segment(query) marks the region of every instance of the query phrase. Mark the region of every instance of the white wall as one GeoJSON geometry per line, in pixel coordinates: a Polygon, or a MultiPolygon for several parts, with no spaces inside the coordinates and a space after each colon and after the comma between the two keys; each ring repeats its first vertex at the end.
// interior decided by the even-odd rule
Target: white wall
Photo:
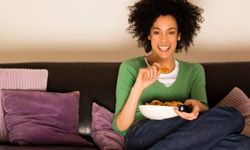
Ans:
{"type": "MultiPolygon", "coordinates": [[[[137,0],[110,0],[106,1],[96,0],[0,0],[0,62],[17,62],[40,61],[122,61],[135,56],[144,54],[143,49],[137,47],[136,40],[131,38],[131,35],[126,32],[128,11],[126,7],[137,0]]],[[[233,61],[239,61],[250,60],[250,18],[248,14],[250,7],[250,0],[190,0],[205,9],[204,13],[205,21],[202,25],[202,29],[195,41],[195,45],[191,47],[189,53],[178,54],[177,57],[186,60],[196,62],[233,61]]]]}

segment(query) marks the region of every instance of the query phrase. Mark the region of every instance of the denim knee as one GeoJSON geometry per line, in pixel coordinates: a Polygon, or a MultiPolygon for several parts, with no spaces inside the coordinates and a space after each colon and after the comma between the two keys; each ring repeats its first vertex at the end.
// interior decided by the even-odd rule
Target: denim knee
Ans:
{"type": "Polygon", "coordinates": [[[220,110],[224,112],[223,114],[225,123],[224,121],[224,123],[228,125],[232,125],[231,126],[232,129],[241,131],[244,126],[244,119],[241,113],[236,109],[232,107],[218,107],[218,109],[222,109],[220,110]]]}

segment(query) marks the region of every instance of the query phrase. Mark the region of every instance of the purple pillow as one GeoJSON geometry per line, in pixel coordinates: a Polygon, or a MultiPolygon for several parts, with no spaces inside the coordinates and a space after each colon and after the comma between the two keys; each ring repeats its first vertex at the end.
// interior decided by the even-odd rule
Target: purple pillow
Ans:
{"type": "Polygon", "coordinates": [[[113,149],[118,150],[122,150],[124,146],[124,137],[122,136],[118,133],[114,131],[113,131],[112,127],[113,113],[111,112],[107,109],[101,106],[96,103],[93,103],[92,108],[92,115],[91,132],[91,136],[96,144],[98,145],[101,150],[108,150],[113,149]]]}
{"type": "Polygon", "coordinates": [[[7,90],[2,90],[2,96],[4,113],[4,117],[7,129],[8,129],[10,142],[15,144],[22,145],[32,144],[47,145],[59,144],[62,145],[94,145],[78,135],[78,109],[79,97],[80,93],[77,91],[66,93],[59,93],[36,91],[7,90]]]}

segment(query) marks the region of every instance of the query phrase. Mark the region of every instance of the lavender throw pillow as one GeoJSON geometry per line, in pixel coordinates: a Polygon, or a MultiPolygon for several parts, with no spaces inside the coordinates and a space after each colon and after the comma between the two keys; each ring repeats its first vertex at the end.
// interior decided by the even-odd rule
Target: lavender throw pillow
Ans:
{"type": "Polygon", "coordinates": [[[92,144],[78,135],[78,115],[79,91],[77,91],[66,93],[58,93],[35,91],[6,90],[3,90],[2,93],[4,113],[5,113],[4,117],[7,129],[8,129],[10,142],[15,144],[22,145],[32,144],[47,145],[59,144],[62,145],[92,145],[92,144]]]}
{"type": "MultiPolygon", "coordinates": [[[[48,72],[48,70],[44,69],[38,69],[18,68],[0,68],[0,90],[2,89],[29,90],[40,90],[45,91],[47,86],[48,72]]],[[[0,143],[9,141],[8,136],[7,128],[6,128],[4,120],[4,115],[2,107],[2,97],[1,90],[0,93],[0,143]]]]}
{"type": "Polygon", "coordinates": [[[98,145],[101,150],[109,150],[113,149],[118,150],[122,150],[124,146],[124,138],[118,133],[114,131],[113,131],[112,127],[113,113],[111,112],[107,109],[101,106],[96,103],[93,103],[92,108],[92,115],[91,132],[91,136],[96,144],[98,145]]]}
{"type": "Polygon", "coordinates": [[[235,108],[241,113],[245,120],[245,125],[243,131],[241,133],[246,135],[249,136],[250,136],[250,100],[246,94],[240,89],[237,87],[235,87],[225,96],[223,100],[219,102],[216,106],[220,106],[233,107],[235,108]]]}

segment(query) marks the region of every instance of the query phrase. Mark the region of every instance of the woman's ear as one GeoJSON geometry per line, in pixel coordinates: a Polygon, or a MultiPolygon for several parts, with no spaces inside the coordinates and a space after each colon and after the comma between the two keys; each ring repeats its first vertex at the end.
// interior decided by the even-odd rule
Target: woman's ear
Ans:
{"type": "Polygon", "coordinates": [[[151,39],[150,35],[148,35],[148,39],[150,42],[151,39]]]}
{"type": "Polygon", "coordinates": [[[178,37],[177,40],[180,41],[181,39],[181,33],[178,33],[178,37]]]}

